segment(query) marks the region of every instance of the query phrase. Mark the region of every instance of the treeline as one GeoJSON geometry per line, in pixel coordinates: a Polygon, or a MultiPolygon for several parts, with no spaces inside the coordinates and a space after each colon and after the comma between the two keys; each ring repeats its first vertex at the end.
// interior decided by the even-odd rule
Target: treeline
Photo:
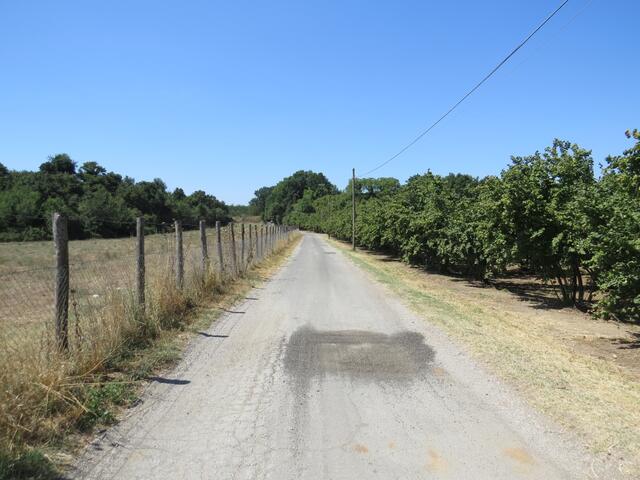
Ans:
{"type": "Polygon", "coordinates": [[[9,170],[0,163],[0,241],[23,241],[48,239],[51,235],[51,214],[56,211],[65,214],[68,218],[69,237],[73,239],[100,237],[104,238],[124,236],[132,233],[136,216],[143,216],[149,229],[155,231],[169,226],[174,219],[180,219],[185,225],[196,224],[202,218],[212,225],[217,219],[227,223],[230,219],[227,205],[201,190],[187,196],[180,187],[169,193],[163,181],[159,179],[137,182],[132,178],[108,171],[95,162],[84,162],[80,167],[66,154],[59,154],[49,158],[36,172],[9,170]]]}
{"type": "MultiPolygon", "coordinates": [[[[607,158],[600,175],[596,177],[591,152],[568,142],[557,140],[543,152],[523,157],[512,157],[510,165],[498,175],[479,179],[468,175],[454,174],[440,176],[429,172],[411,177],[403,186],[394,178],[358,179],[355,186],[357,198],[357,243],[362,247],[386,251],[408,262],[448,273],[465,275],[488,281],[515,267],[555,284],[565,303],[587,308],[604,317],[632,321],[640,321],[640,131],[626,132],[635,144],[621,155],[607,158]]],[[[308,189],[294,201],[282,221],[343,239],[351,238],[351,182],[343,192],[320,196],[308,189]]]]}

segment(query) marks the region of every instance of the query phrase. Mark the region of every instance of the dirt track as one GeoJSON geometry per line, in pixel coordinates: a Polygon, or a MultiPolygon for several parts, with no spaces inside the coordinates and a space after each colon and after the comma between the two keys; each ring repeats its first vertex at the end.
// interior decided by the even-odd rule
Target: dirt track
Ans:
{"type": "Polygon", "coordinates": [[[119,426],[107,432],[83,456],[73,477],[97,479],[252,479],[256,478],[289,479],[407,479],[440,478],[465,479],[526,479],[590,478],[590,457],[525,406],[511,390],[481,370],[438,329],[417,318],[319,236],[307,234],[291,258],[273,279],[251,292],[244,302],[227,313],[196,341],[176,371],[156,381],[143,400],[119,426]]]}

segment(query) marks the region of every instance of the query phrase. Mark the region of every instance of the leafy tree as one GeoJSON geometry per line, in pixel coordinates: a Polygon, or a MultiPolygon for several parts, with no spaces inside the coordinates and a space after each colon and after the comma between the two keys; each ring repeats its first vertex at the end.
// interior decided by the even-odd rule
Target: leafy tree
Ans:
{"type": "Polygon", "coordinates": [[[268,194],[266,198],[264,210],[262,214],[263,219],[266,220],[281,223],[285,217],[292,209],[294,204],[303,197],[306,190],[310,191],[313,198],[318,198],[325,195],[337,193],[337,188],[321,173],[301,170],[284,179],[274,186],[268,194]]]}
{"type": "MultiPolygon", "coordinates": [[[[358,244],[363,247],[387,251],[408,262],[450,273],[467,275],[487,281],[506,272],[508,267],[518,267],[556,285],[560,294],[568,304],[587,306],[595,299],[597,313],[605,317],[636,321],[640,318],[640,131],[626,133],[636,143],[620,156],[609,157],[601,179],[594,176],[591,152],[567,141],[555,140],[544,152],[522,157],[513,157],[510,164],[500,175],[477,179],[467,175],[453,174],[443,177],[430,172],[412,177],[402,186],[394,179],[357,179],[355,184],[358,207],[356,222],[358,244]]],[[[351,238],[351,181],[345,191],[319,195],[309,189],[289,195],[282,194],[290,185],[283,185],[289,176],[268,194],[265,218],[277,218],[285,210],[284,221],[347,240],[351,238]],[[295,199],[290,207],[284,199],[295,199]]]]}
{"type": "Polygon", "coordinates": [[[136,182],[132,179],[107,170],[95,162],[84,162],[76,172],[76,164],[67,154],[59,154],[49,158],[37,172],[17,172],[0,165],[0,240],[35,240],[49,238],[51,230],[51,213],[60,212],[68,216],[69,238],[74,239],[93,237],[111,237],[131,235],[136,215],[144,215],[148,224],[170,223],[174,218],[178,218],[188,225],[194,225],[203,218],[212,223],[218,220],[229,221],[226,205],[212,196],[200,191],[188,196],[179,188],[170,194],[162,180],[156,179],[152,182],[136,182]]]}
{"type": "Polygon", "coordinates": [[[66,154],[58,154],[49,157],[47,162],[40,165],[40,171],[43,173],[56,174],[56,173],[72,175],[76,173],[76,163],[66,154]]]}
{"type": "Polygon", "coordinates": [[[511,230],[509,236],[514,245],[518,261],[546,280],[556,279],[564,300],[576,303],[584,298],[584,284],[582,276],[582,267],[589,254],[584,248],[583,241],[589,231],[589,221],[584,210],[585,200],[594,193],[595,179],[593,173],[593,162],[590,152],[568,142],[555,140],[552,146],[546,149],[544,154],[537,153],[528,157],[512,157],[512,164],[503,172],[504,202],[505,213],[502,217],[508,224],[504,226],[511,230]]]}
{"type": "Polygon", "coordinates": [[[606,318],[613,317],[623,320],[640,320],[640,131],[627,132],[627,137],[635,140],[635,144],[620,156],[609,157],[601,181],[598,186],[597,202],[592,205],[593,224],[585,242],[587,248],[593,252],[586,265],[601,293],[601,297],[597,306],[597,313],[606,318]]]}
{"type": "Polygon", "coordinates": [[[10,181],[10,173],[8,169],[1,163],[0,164],[0,190],[3,190],[9,187],[10,181]]]}
{"type": "Polygon", "coordinates": [[[271,193],[274,187],[262,187],[254,192],[254,198],[249,202],[249,206],[253,214],[263,216],[266,208],[267,199],[271,193]]]}

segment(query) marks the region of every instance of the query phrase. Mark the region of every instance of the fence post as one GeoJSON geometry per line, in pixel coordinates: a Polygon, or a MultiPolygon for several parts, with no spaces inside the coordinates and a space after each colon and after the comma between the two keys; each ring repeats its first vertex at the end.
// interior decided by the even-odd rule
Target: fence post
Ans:
{"type": "Polygon", "coordinates": [[[243,272],[246,268],[245,261],[245,227],[244,223],[241,223],[241,243],[240,268],[243,272]]]}
{"type": "Polygon", "coordinates": [[[180,220],[176,220],[175,223],[176,256],[176,284],[178,289],[182,289],[183,285],[184,275],[184,259],[183,255],[182,232],[182,225],[180,220]]]}
{"type": "Polygon", "coordinates": [[[271,238],[270,234],[270,230],[271,226],[267,225],[265,227],[265,257],[269,255],[270,251],[270,242],[271,238]]]}
{"type": "Polygon", "coordinates": [[[203,278],[205,278],[208,270],[208,265],[209,261],[206,234],[206,224],[205,220],[200,220],[199,223],[200,238],[201,246],[201,260],[202,264],[203,278]]]}
{"type": "Polygon", "coordinates": [[[231,241],[232,258],[233,268],[233,275],[235,276],[238,272],[238,267],[236,250],[235,235],[235,224],[236,223],[232,222],[230,223],[231,241]]]}
{"type": "Polygon", "coordinates": [[[143,310],[145,306],[145,253],[144,240],[145,242],[144,233],[144,217],[137,217],[136,222],[137,250],[137,273],[136,280],[137,302],[139,307],[143,310]]]}
{"type": "Polygon", "coordinates": [[[218,263],[219,261],[218,271],[221,279],[224,271],[223,257],[221,237],[221,222],[217,220],[215,224],[216,232],[217,249],[218,257],[218,263]]]}
{"type": "Polygon", "coordinates": [[[255,242],[256,240],[256,262],[260,262],[260,235],[258,232],[258,225],[255,225],[255,228],[254,232],[256,235],[255,242]]]}
{"type": "Polygon", "coordinates": [[[254,230],[253,233],[255,234],[256,250],[256,260],[257,262],[259,258],[258,255],[258,246],[259,248],[258,239],[258,226],[256,225],[253,226],[254,230]]]}
{"type": "Polygon", "coordinates": [[[247,262],[248,266],[252,263],[255,255],[253,253],[253,227],[250,223],[248,226],[248,260],[247,262]]]}
{"type": "Polygon", "coordinates": [[[256,240],[256,260],[260,262],[261,256],[261,239],[260,230],[256,224],[256,228],[255,232],[256,236],[255,242],[256,240]]]}
{"type": "Polygon", "coordinates": [[[67,219],[58,213],[54,213],[52,225],[55,254],[56,273],[55,290],[55,318],[56,344],[59,351],[68,351],[69,347],[68,340],[68,312],[69,290],[69,265],[67,219]]]}

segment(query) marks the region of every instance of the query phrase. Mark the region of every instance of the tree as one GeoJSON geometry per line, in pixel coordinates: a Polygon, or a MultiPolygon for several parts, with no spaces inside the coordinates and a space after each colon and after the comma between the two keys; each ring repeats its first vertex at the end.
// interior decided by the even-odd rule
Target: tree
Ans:
{"type": "Polygon", "coordinates": [[[635,144],[621,155],[607,158],[607,165],[598,186],[597,202],[593,205],[592,212],[593,221],[592,228],[585,241],[588,247],[593,253],[587,262],[587,267],[602,294],[597,306],[597,313],[606,318],[614,317],[620,320],[640,320],[640,131],[627,132],[627,137],[635,140],[635,144]]]}
{"type": "Polygon", "coordinates": [[[254,198],[250,200],[249,204],[251,211],[254,215],[259,215],[263,217],[265,212],[267,199],[271,193],[274,187],[266,187],[266,186],[259,189],[254,192],[254,198]]]}
{"type": "Polygon", "coordinates": [[[0,164],[0,190],[3,190],[9,187],[10,181],[10,173],[8,169],[1,162],[0,164]]]}
{"type": "Polygon", "coordinates": [[[48,161],[40,165],[40,172],[50,174],[67,174],[72,175],[76,173],[76,163],[67,154],[63,153],[48,157],[48,161]]]}
{"type": "Polygon", "coordinates": [[[284,179],[274,186],[267,196],[263,213],[263,219],[280,223],[291,210],[296,202],[302,198],[306,190],[310,190],[310,194],[315,199],[330,194],[334,194],[338,192],[337,188],[321,173],[301,170],[284,179]]]}
{"type": "Polygon", "coordinates": [[[583,265],[591,254],[585,250],[583,240],[588,235],[589,223],[584,207],[586,199],[593,195],[595,182],[591,152],[569,142],[554,140],[553,145],[547,148],[542,155],[538,153],[527,157],[512,157],[512,164],[502,174],[505,198],[504,205],[505,211],[502,217],[506,222],[519,262],[546,280],[555,279],[565,301],[575,303],[584,299],[583,265]]]}

